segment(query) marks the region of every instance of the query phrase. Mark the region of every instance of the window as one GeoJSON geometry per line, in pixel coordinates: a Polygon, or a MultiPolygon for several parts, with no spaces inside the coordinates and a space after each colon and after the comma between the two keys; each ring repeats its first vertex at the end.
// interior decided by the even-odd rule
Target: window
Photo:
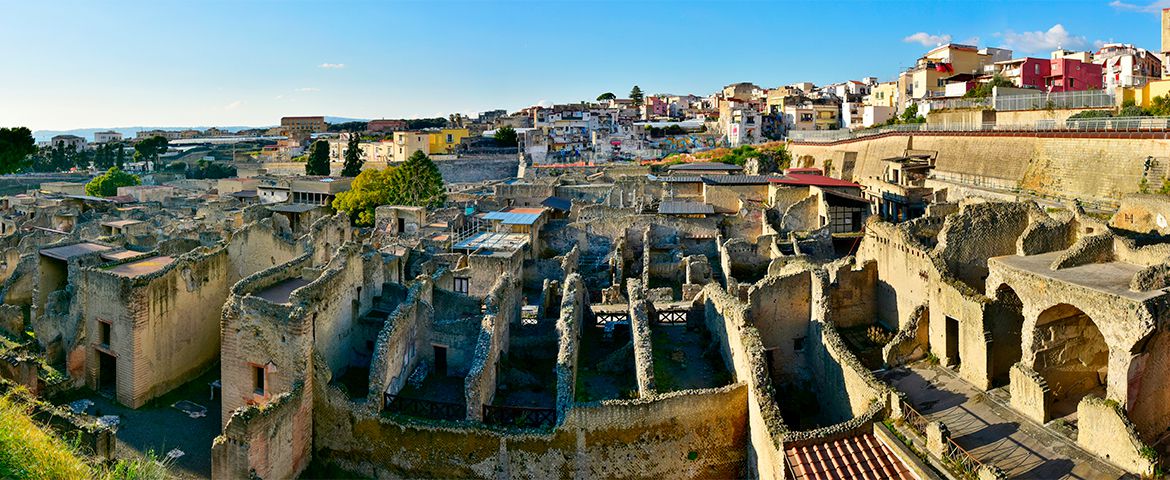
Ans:
{"type": "Polygon", "coordinates": [[[108,347],[111,342],[111,334],[112,326],[110,323],[103,321],[98,321],[99,329],[99,337],[101,345],[108,347]]]}
{"type": "Polygon", "coordinates": [[[1040,73],[1040,65],[1038,64],[1034,64],[1034,73],[1037,75],[1041,74],[1040,73]]]}
{"type": "Polygon", "coordinates": [[[253,383],[253,389],[255,394],[261,396],[265,395],[266,372],[263,366],[252,365],[253,383]]]}
{"type": "Polygon", "coordinates": [[[461,277],[454,277],[454,291],[460,293],[467,295],[469,291],[469,278],[461,277]]]}
{"type": "Polygon", "coordinates": [[[796,352],[803,352],[806,337],[799,337],[793,339],[793,350],[796,352]]]}
{"type": "Polygon", "coordinates": [[[447,134],[446,144],[447,143],[453,143],[453,135],[451,134],[447,134]]]}

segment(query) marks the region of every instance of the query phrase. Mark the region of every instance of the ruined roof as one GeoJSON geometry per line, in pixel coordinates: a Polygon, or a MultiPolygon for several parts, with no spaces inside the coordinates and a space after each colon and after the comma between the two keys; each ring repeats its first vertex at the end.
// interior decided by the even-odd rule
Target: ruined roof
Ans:
{"type": "Polygon", "coordinates": [[[717,176],[706,176],[702,177],[704,183],[710,185],[767,185],[772,177],[761,175],[719,175],[717,176]]]}
{"type": "Polygon", "coordinates": [[[168,256],[156,256],[117,265],[109,269],[110,272],[121,276],[130,277],[136,277],[150,274],[161,270],[175,261],[174,257],[168,256]]]}
{"type": "Polygon", "coordinates": [[[1167,294],[1162,290],[1140,292],[1130,290],[1130,280],[1144,267],[1120,261],[1111,261],[1081,265],[1053,270],[1050,266],[1068,250],[1063,250],[1026,256],[1012,255],[993,257],[988,260],[989,268],[997,264],[1006,268],[1026,272],[1036,276],[1082,287],[1133,301],[1143,301],[1167,294]]]}
{"type": "Polygon", "coordinates": [[[131,250],[122,250],[120,251],[100,253],[100,258],[110,261],[115,261],[129,259],[143,255],[145,253],[131,250]]]}
{"type": "Polygon", "coordinates": [[[288,303],[293,291],[312,282],[300,277],[294,277],[283,280],[251,294],[277,304],[288,303]]]}
{"type": "Polygon", "coordinates": [[[786,448],[785,452],[797,480],[844,479],[871,479],[875,480],[902,479],[916,479],[908,467],[871,433],[807,446],[786,448]]]}
{"type": "Polygon", "coordinates": [[[40,254],[61,260],[68,260],[74,257],[97,252],[107,251],[113,249],[111,247],[94,243],[85,242],[77,244],[40,250],[40,254]]]}
{"type": "Polygon", "coordinates": [[[673,215],[712,214],[714,213],[714,206],[705,203],[689,201],[664,201],[659,205],[658,214],[673,215]]]}
{"type": "Polygon", "coordinates": [[[667,170],[672,171],[725,171],[729,172],[734,171],[741,171],[744,169],[739,166],[729,164],[712,162],[694,162],[692,163],[684,163],[667,167],[667,170]]]}
{"type": "Polygon", "coordinates": [[[702,183],[703,180],[701,176],[695,175],[671,175],[669,176],[664,176],[654,177],[654,179],[667,183],[702,183]]]}

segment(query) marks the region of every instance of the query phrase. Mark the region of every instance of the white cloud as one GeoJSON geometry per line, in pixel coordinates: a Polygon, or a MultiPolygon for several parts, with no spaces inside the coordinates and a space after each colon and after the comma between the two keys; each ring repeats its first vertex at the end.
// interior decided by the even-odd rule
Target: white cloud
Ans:
{"type": "Polygon", "coordinates": [[[242,105],[242,101],[238,100],[237,100],[225,105],[224,109],[227,110],[233,110],[237,108],[242,105]]]}
{"type": "Polygon", "coordinates": [[[296,92],[305,93],[319,92],[320,90],[319,88],[311,87],[303,87],[295,90],[296,92]]]}
{"type": "Polygon", "coordinates": [[[550,108],[554,105],[553,104],[552,102],[546,99],[541,99],[541,100],[537,102],[536,106],[539,106],[543,108],[550,108]]]}
{"type": "Polygon", "coordinates": [[[924,46],[931,47],[951,42],[952,36],[948,34],[934,35],[923,32],[918,32],[904,38],[903,41],[909,43],[918,43],[924,46]]]}
{"type": "Polygon", "coordinates": [[[1118,10],[1148,13],[1157,13],[1166,8],[1170,8],[1170,0],[1156,0],[1145,5],[1141,5],[1132,3],[1128,3],[1118,0],[1114,0],[1109,3],[1110,8],[1111,7],[1118,10]]]}
{"type": "Polygon", "coordinates": [[[1042,52],[1054,50],[1058,48],[1068,48],[1072,49],[1081,48],[1089,44],[1085,37],[1072,35],[1060,24],[1056,24],[1046,31],[1017,32],[1002,32],[1003,44],[1007,47],[1024,52],[1042,52]]]}
{"type": "Polygon", "coordinates": [[[346,65],[343,63],[323,63],[319,65],[319,68],[328,69],[340,69],[345,68],[346,65]]]}

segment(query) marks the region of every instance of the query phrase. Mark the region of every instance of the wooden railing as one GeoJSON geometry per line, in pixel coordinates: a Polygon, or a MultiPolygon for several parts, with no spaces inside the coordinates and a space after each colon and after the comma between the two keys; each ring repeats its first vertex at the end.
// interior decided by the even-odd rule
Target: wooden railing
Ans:
{"type": "Polygon", "coordinates": [[[919,435],[925,438],[926,434],[926,427],[928,420],[921,413],[916,410],[907,402],[903,400],[902,405],[902,415],[903,421],[919,435]]]}
{"type": "Polygon", "coordinates": [[[483,422],[487,424],[500,425],[524,428],[550,428],[556,423],[556,413],[554,409],[546,408],[503,406],[483,405],[483,422]]]}
{"type": "Polygon", "coordinates": [[[974,479],[978,478],[978,473],[984,465],[971,454],[956,443],[951,439],[947,437],[944,447],[944,459],[948,461],[963,477],[970,479],[974,479]]]}
{"type": "Polygon", "coordinates": [[[466,418],[466,411],[464,406],[459,404],[404,397],[396,395],[385,395],[385,410],[391,412],[414,417],[441,420],[462,420],[466,418]]]}

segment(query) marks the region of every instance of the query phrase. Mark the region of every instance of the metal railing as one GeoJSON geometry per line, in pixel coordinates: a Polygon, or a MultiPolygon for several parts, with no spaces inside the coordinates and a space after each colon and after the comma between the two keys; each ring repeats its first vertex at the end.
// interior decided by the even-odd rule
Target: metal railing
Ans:
{"type": "Polygon", "coordinates": [[[845,130],[802,131],[794,130],[788,132],[788,139],[792,141],[805,142],[832,142],[862,138],[890,133],[910,132],[974,132],[978,131],[991,132],[1126,132],[1134,133],[1147,132],[1170,132],[1170,117],[1104,117],[1101,118],[1067,119],[1062,121],[1048,120],[1016,124],[987,122],[983,123],[928,123],[895,125],[851,131],[845,130]]]}
{"type": "Polygon", "coordinates": [[[935,110],[952,109],[987,108],[992,107],[992,98],[975,98],[971,99],[965,98],[953,98],[951,99],[930,100],[929,103],[931,111],[935,110]]]}
{"type": "Polygon", "coordinates": [[[413,398],[386,394],[385,399],[385,410],[391,412],[414,417],[441,420],[462,420],[466,418],[466,410],[463,405],[458,404],[413,398]]]}
{"type": "Polygon", "coordinates": [[[998,111],[1036,110],[1051,109],[1069,109],[1111,107],[1116,106],[1115,97],[1107,91],[1099,90],[1090,90],[1088,91],[1060,92],[1022,95],[999,95],[994,97],[994,108],[998,111]]]}
{"type": "Polygon", "coordinates": [[[520,428],[545,428],[552,427],[556,422],[556,410],[549,408],[483,405],[483,422],[487,424],[508,426],[520,428]]]}

